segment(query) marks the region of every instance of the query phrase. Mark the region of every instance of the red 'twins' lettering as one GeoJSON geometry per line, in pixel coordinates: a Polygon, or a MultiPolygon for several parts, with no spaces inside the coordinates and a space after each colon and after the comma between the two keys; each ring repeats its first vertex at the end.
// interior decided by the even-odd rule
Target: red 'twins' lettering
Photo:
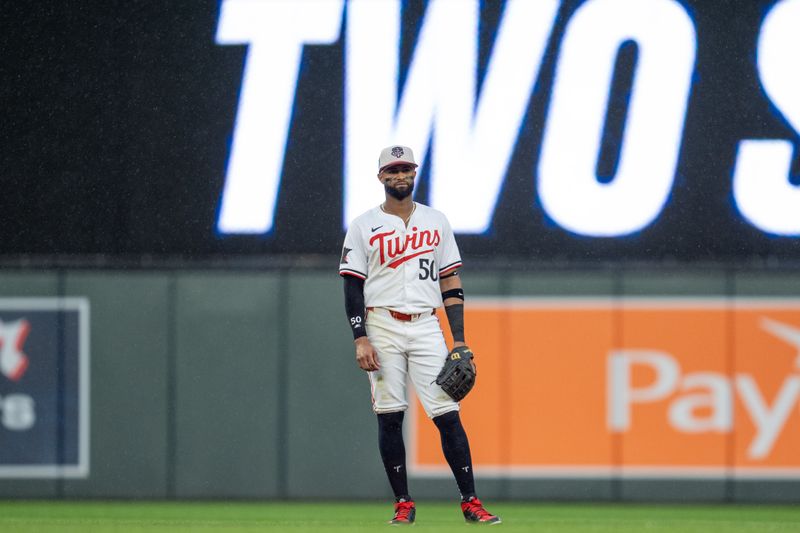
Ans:
{"type": "Polygon", "coordinates": [[[442,241],[438,230],[425,230],[419,231],[417,227],[412,227],[411,232],[407,233],[404,240],[399,236],[391,236],[395,234],[395,230],[376,234],[370,238],[369,243],[371,246],[378,240],[378,245],[380,257],[380,264],[383,265],[387,261],[403,255],[408,251],[417,252],[403,258],[405,260],[394,261],[388,266],[395,268],[412,257],[433,251],[433,247],[437,246],[442,241]],[[424,247],[430,247],[430,249],[424,250],[419,250],[424,247]]]}

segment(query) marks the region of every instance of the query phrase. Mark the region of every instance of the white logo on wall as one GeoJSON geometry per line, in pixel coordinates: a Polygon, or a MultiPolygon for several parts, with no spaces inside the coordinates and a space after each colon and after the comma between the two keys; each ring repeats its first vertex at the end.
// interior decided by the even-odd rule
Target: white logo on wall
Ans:
{"type": "Polygon", "coordinates": [[[634,405],[660,401],[683,390],[670,404],[667,415],[670,425],[676,430],[683,433],[726,432],[733,431],[735,395],[739,397],[756,431],[747,451],[748,458],[763,459],[768,456],[800,399],[800,329],[768,318],[762,318],[761,328],[798,349],[794,372],[787,375],[770,405],[754,376],[746,373],[737,373],[733,376],[709,371],[682,373],[679,363],[671,354],[654,350],[619,350],[612,353],[608,360],[608,428],[614,432],[627,432],[631,427],[631,411],[634,405]],[[632,368],[636,366],[652,370],[656,377],[647,387],[634,388],[631,383],[632,368]],[[696,415],[697,408],[708,407],[711,413],[701,416],[696,415]],[[707,391],[706,395],[697,393],[697,389],[707,391]]]}
{"type": "Polygon", "coordinates": [[[0,478],[35,478],[86,477],[89,473],[89,304],[86,298],[0,298],[0,444],[0,478]]]}
{"type": "MultiPolygon", "coordinates": [[[[4,322],[0,319],[0,372],[12,381],[19,381],[27,370],[29,363],[28,357],[23,351],[25,341],[30,331],[30,323],[23,318],[12,322],[4,322]]],[[[8,430],[23,431],[31,428],[36,420],[34,399],[29,395],[17,393],[18,394],[8,394],[4,397],[0,396],[0,424],[8,430]]]]}

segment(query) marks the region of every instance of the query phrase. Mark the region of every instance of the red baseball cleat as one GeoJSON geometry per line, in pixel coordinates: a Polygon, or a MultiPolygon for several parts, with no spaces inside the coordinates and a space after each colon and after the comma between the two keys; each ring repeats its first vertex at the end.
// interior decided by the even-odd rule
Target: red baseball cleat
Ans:
{"type": "Polygon", "coordinates": [[[490,514],[483,506],[481,502],[476,496],[472,496],[466,501],[462,501],[461,506],[466,522],[471,523],[477,523],[490,525],[499,524],[503,521],[498,516],[490,514]]]}
{"type": "Polygon", "coordinates": [[[389,521],[389,524],[394,525],[414,525],[416,511],[414,501],[402,499],[395,504],[395,513],[393,519],[389,521]]]}

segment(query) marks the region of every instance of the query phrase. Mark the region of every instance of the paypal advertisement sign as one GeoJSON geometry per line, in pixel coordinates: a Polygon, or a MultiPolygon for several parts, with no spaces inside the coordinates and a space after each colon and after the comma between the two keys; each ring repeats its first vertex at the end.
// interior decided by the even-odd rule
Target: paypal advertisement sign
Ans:
{"type": "Polygon", "coordinates": [[[420,164],[413,197],[447,214],[465,258],[590,261],[800,261],[800,74],[796,66],[800,40],[800,0],[756,0],[730,3],[699,0],[207,0],[195,2],[118,8],[126,31],[101,32],[92,20],[41,10],[54,44],[86,34],[102,45],[76,55],[68,46],[31,42],[33,17],[21,11],[19,30],[11,23],[9,40],[26,53],[8,54],[19,105],[7,105],[8,173],[26,178],[0,206],[11,221],[0,230],[7,253],[82,253],[208,256],[219,255],[336,255],[352,218],[383,201],[383,190],[376,177],[380,149],[395,144],[411,146],[420,164]],[[34,53],[50,73],[68,77],[85,100],[50,94],[32,111],[25,97],[37,90],[35,64],[23,59],[34,53]],[[14,154],[30,154],[32,138],[51,148],[27,166],[14,154]],[[47,206],[47,223],[28,223],[32,206],[47,206]],[[43,126],[23,137],[18,128],[43,126]],[[64,116],[63,109],[75,109],[79,116],[64,116]]]}
{"type": "Polygon", "coordinates": [[[0,299],[0,444],[0,478],[33,478],[86,477],[89,473],[89,392],[88,301],[76,298],[56,299],[25,298],[21,299],[0,299]]]}

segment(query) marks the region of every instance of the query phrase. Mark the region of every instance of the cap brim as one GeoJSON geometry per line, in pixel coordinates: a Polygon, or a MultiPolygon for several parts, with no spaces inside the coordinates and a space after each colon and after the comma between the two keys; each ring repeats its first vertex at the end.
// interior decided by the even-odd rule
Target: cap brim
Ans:
{"type": "Polygon", "coordinates": [[[379,172],[381,172],[387,168],[394,166],[401,165],[410,165],[417,169],[418,165],[416,163],[405,161],[397,160],[399,161],[394,161],[389,163],[385,165],[379,169],[379,172]]]}

